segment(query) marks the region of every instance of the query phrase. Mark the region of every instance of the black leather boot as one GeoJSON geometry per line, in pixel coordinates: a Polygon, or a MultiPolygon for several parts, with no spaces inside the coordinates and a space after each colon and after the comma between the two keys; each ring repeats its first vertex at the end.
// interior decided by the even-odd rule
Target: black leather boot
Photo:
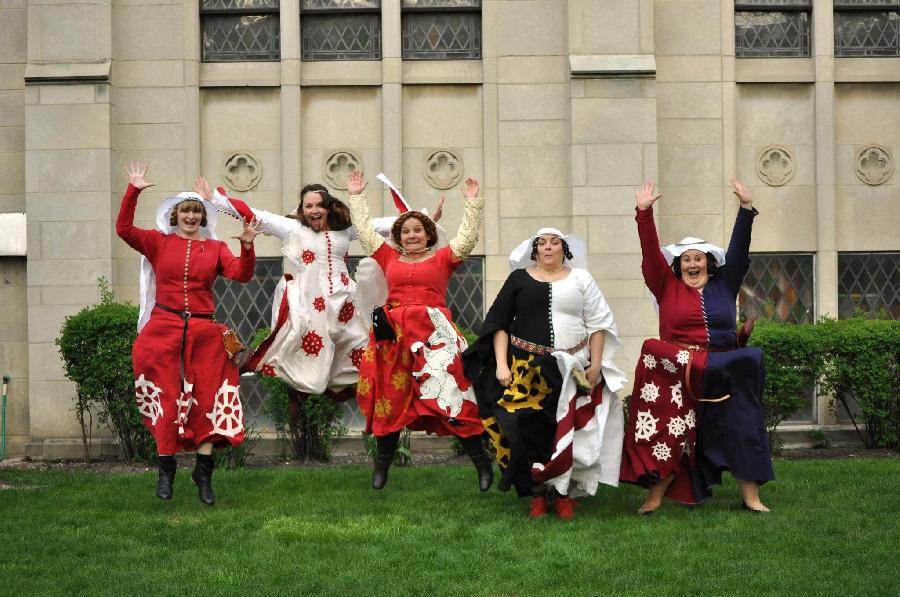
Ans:
{"type": "Polygon", "coordinates": [[[211,481],[214,465],[214,461],[211,455],[196,454],[196,464],[191,476],[198,489],[198,496],[201,502],[210,506],[214,505],[215,501],[215,497],[212,486],[211,481]]]}
{"type": "Polygon", "coordinates": [[[376,442],[377,450],[372,478],[372,485],[373,489],[381,489],[386,485],[388,478],[388,471],[394,457],[398,443],[400,431],[384,436],[376,436],[376,442]]]}
{"type": "Polygon", "coordinates": [[[173,496],[173,485],[176,472],[176,461],[174,456],[165,456],[159,455],[159,469],[156,492],[157,497],[164,500],[171,500],[173,496]]]}
{"type": "Polygon", "coordinates": [[[460,442],[466,453],[470,458],[474,465],[478,474],[479,487],[480,491],[485,492],[490,488],[493,480],[493,463],[484,449],[481,436],[474,436],[466,438],[460,438],[460,442]]]}

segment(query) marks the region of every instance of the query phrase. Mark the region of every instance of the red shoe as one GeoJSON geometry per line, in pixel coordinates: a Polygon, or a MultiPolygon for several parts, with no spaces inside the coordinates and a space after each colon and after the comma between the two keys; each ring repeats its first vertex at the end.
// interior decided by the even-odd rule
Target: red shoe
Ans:
{"type": "Polygon", "coordinates": [[[538,518],[547,514],[547,503],[546,496],[543,495],[533,496],[532,498],[529,511],[528,516],[532,518],[538,518]]]}
{"type": "Polygon", "coordinates": [[[564,496],[558,496],[555,501],[555,510],[559,518],[563,520],[572,520],[575,516],[575,508],[578,504],[575,499],[564,496]]]}

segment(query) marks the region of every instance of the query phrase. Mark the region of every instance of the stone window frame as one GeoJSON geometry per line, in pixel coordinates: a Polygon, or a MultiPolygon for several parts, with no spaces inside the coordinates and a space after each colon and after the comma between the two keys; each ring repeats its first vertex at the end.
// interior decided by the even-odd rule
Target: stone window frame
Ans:
{"type": "Polygon", "coordinates": [[[735,37],[735,57],[741,59],[789,58],[804,59],[811,57],[814,34],[812,16],[814,0],[735,0],[734,7],[735,37]],[[808,28],[806,36],[807,42],[805,46],[801,44],[796,55],[774,52],[767,53],[762,51],[747,53],[742,53],[743,47],[740,42],[738,28],[739,15],[747,13],[763,14],[770,13],[778,13],[805,14],[808,28]]]}
{"type": "Polygon", "coordinates": [[[406,0],[401,0],[401,56],[404,61],[438,60],[442,61],[461,60],[481,60],[483,41],[482,20],[483,0],[427,0],[420,6],[412,6],[418,2],[406,0]],[[439,23],[443,19],[469,16],[476,23],[474,27],[477,31],[477,43],[473,43],[473,47],[467,50],[431,49],[413,48],[408,45],[410,38],[410,28],[415,21],[430,16],[439,23]]]}
{"type": "Polygon", "coordinates": [[[371,0],[371,6],[355,6],[351,4],[347,6],[341,6],[340,0],[336,1],[333,6],[324,6],[312,7],[306,6],[304,0],[300,1],[301,61],[306,62],[351,61],[381,61],[383,52],[383,35],[381,19],[382,0],[371,0]],[[325,51],[320,48],[310,48],[308,45],[310,25],[326,19],[337,18],[345,18],[349,25],[352,21],[369,22],[372,28],[372,44],[367,53],[359,52],[353,53],[348,50],[340,51],[325,51]]]}
{"type": "Polygon", "coordinates": [[[841,58],[895,58],[900,57],[900,34],[895,40],[893,48],[886,46],[866,45],[850,48],[843,45],[843,39],[840,33],[842,20],[859,15],[873,17],[882,14],[895,21],[895,26],[900,28],[900,1],[896,0],[833,0],[834,35],[834,56],[841,58]]]}
{"type": "Polygon", "coordinates": [[[233,6],[211,7],[207,4],[228,4],[228,0],[199,0],[201,62],[206,63],[253,62],[280,62],[281,58],[280,37],[280,0],[270,0],[272,6],[261,6],[257,5],[241,7],[233,6]],[[258,56],[245,55],[238,59],[227,59],[220,55],[208,56],[205,43],[206,33],[206,25],[211,19],[232,18],[245,18],[248,17],[272,17],[275,22],[274,30],[277,37],[277,48],[271,49],[267,55],[262,54],[258,56]]]}

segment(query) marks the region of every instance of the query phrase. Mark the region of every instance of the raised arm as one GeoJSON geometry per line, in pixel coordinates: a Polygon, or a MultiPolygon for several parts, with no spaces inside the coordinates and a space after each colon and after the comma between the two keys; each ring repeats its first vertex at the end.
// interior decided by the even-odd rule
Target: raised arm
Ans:
{"type": "Polygon", "coordinates": [[[645,283],[652,293],[659,299],[664,289],[666,281],[672,274],[670,267],[662,254],[657,232],[653,218],[653,204],[662,196],[655,193],[655,182],[645,183],[636,193],[636,219],[642,254],[642,271],[645,283]]]}
{"type": "Polygon", "coordinates": [[[749,252],[751,240],[751,234],[753,221],[758,212],[752,205],[752,197],[749,189],[733,177],[730,182],[734,188],[733,192],[740,202],[741,207],[738,211],[735,223],[727,250],[725,266],[722,270],[722,274],[732,292],[737,295],[744,277],[749,267],[749,252]]]}
{"type": "Polygon", "coordinates": [[[250,222],[243,221],[243,230],[241,235],[231,237],[240,241],[241,251],[239,258],[235,258],[225,243],[220,243],[220,272],[223,277],[245,283],[252,279],[255,267],[255,252],[253,243],[258,231],[256,227],[258,222],[255,218],[250,222]]]}
{"type": "Polygon", "coordinates": [[[142,190],[154,185],[144,180],[149,165],[137,163],[131,163],[125,169],[129,179],[129,184],[123,197],[116,223],[116,234],[130,246],[142,254],[149,257],[156,247],[155,239],[158,232],[135,227],[133,223],[138,197],[142,190]]]}
{"type": "Polygon", "coordinates": [[[385,243],[384,239],[377,233],[372,224],[367,202],[364,192],[367,184],[361,171],[353,171],[348,178],[348,188],[351,219],[356,229],[361,246],[367,255],[372,255],[385,243]]]}
{"type": "MultiPolygon", "coordinates": [[[[257,223],[255,231],[278,237],[283,241],[298,224],[295,220],[263,210],[250,208],[257,223]]],[[[218,210],[239,219],[243,219],[226,194],[221,186],[213,190],[204,177],[200,176],[195,180],[194,191],[215,205],[218,210]]]]}
{"type": "Polygon", "coordinates": [[[457,234],[449,243],[453,256],[456,260],[461,261],[468,257],[478,240],[479,232],[482,224],[484,201],[483,197],[479,194],[480,188],[479,182],[475,179],[470,177],[465,180],[466,185],[462,192],[465,199],[464,215],[457,234]]]}

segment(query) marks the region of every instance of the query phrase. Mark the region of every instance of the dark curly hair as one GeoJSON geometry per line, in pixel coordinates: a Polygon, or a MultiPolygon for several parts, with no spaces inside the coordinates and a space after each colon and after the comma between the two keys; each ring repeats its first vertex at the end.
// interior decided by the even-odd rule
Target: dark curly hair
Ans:
{"type": "Polygon", "coordinates": [[[299,194],[300,202],[298,206],[295,218],[299,220],[303,225],[309,227],[309,223],[303,213],[303,199],[306,194],[311,192],[318,193],[322,198],[322,207],[328,211],[327,222],[329,230],[338,231],[348,229],[351,225],[351,221],[348,207],[342,201],[331,195],[324,185],[317,183],[311,183],[303,187],[299,194]]]}
{"type": "Polygon", "coordinates": [[[169,223],[170,226],[177,226],[177,215],[179,211],[186,211],[201,212],[202,216],[200,224],[201,227],[206,227],[208,223],[207,213],[205,207],[201,201],[194,199],[185,199],[174,206],[170,214],[169,223]]]}
{"type": "MultiPolygon", "coordinates": [[[[707,272],[709,277],[712,278],[716,276],[718,272],[718,266],[715,257],[712,253],[706,252],[707,262],[707,272]]],[[[682,278],[682,274],[680,264],[681,257],[679,256],[672,261],[671,268],[675,276],[680,279],[682,278]]]]}
{"type": "Polygon", "coordinates": [[[427,247],[432,247],[437,243],[438,237],[436,225],[430,217],[418,211],[409,211],[400,215],[395,221],[391,229],[391,238],[398,247],[402,247],[401,240],[401,230],[404,223],[409,219],[414,218],[420,221],[425,231],[427,239],[427,247]]]}
{"type": "MultiPolygon", "coordinates": [[[[531,260],[536,261],[537,257],[538,246],[539,240],[541,237],[537,235],[532,242],[532,251],[530,256],[531,260]]],[[[562,243],[564,258],[567,259],[573,259],[573,255],[570,250],[568,244],[565,239],[559,237],[562,243]]]]}

